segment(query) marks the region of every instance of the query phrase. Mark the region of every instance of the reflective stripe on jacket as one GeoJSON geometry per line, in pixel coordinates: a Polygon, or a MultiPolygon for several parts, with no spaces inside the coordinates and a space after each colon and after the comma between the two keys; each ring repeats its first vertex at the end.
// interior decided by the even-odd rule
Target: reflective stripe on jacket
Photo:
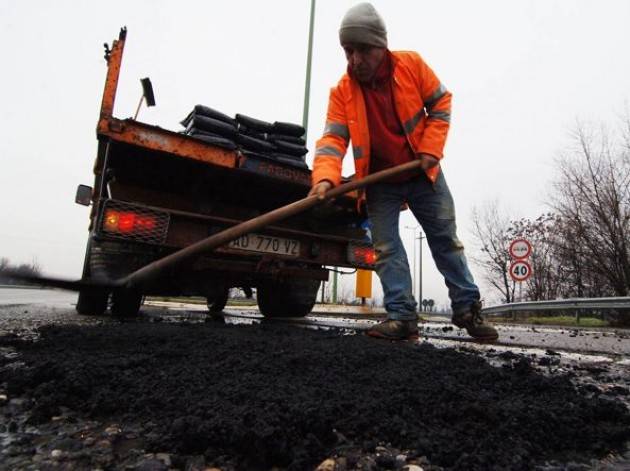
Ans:
{"type": "MultiPolygon", "coordinates": [[[[427,153],[441,160],[450,122],[451,94],[440,82],[434,73],[416,52],[404,51],[391,52],[393,66],[392,87],[396,112],[414,154],[427,153]]],[[[354,157],[356,178],[363,178],[369,173],[370,153],[370,139],[364,99],[360,84],[354,80],[346,73],[331,91],[329,101],[326,124],[322,138],[317,141],[312,174],[313,185],[327,179],[336,186],[340,184],[342,169],[342,160],[351,141],[354,157]]],[[[439,172],[439,165],[425,172],[434,183],[439,172]]]]}

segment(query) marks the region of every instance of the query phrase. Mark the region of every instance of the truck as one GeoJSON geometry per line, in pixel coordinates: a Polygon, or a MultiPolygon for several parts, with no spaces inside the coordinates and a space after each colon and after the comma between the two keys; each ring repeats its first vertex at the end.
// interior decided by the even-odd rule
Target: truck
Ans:
{"type": "Polygon", "coordinates": [[[297,167],[237,148],[227,149],[194,137],[129,118],[119,120],[113,113],[127,30],[123,27],[111,48],[105,44],[107,72],[97,128],[97,146],[93,186],[79,185],[75,202],[91,207],[82,280],[101,283],[84,284],[79,292],[76,310],[80,315],[101,315],[109,308],[115,316],[136,316],[145,296],[192,296],[206,298],[210,311],[219,312],[224,308],[231,287],[254,291],[260,312],[267,317],[305,316],[313,309],[321,283],[328,280],[330,267],[345,267],[349,269],[374,269],[375,254],[364,229],[366,216],[357,203],[357,194],[346,195],[254,233],[246,234],[218,248],[168,270],[140,287],[108,289],[108,283],[220,231],[307,196],[310,186],[310,171],[307,166],[297,167]]]}

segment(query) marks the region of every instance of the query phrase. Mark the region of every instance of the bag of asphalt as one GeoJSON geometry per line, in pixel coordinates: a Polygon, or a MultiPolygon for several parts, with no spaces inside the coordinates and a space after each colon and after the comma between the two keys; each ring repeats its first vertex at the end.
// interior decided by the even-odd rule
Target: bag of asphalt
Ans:
{"type": "Polygon", "coordinates": [[[211,118],[228,123],[236,127],[236,121],[232,118],[221,112],[212,108],[203,105],[197,104],[194,108],[187,116],[185,119],[180,122],[184,127],[188,127],[188,125],[195,115],[205,116],[211,118]]]}
{"type": "Polygon", "coordinates": [[[277,134],[284,134],[295,137],[302,137],[305,133],[305,129],[301,126],[296,124],[276,121],[273,124],[272,130],[270,132],[277,134]]]}
{"type": "Polygon", "coordinates": [[[216,134],[202,131],[195,128],[191,128],[191,129],[187,134],[198,139],[210,144],[229,150],[236,150],[237,146],[235,142],[229,139],[216,134]]]}

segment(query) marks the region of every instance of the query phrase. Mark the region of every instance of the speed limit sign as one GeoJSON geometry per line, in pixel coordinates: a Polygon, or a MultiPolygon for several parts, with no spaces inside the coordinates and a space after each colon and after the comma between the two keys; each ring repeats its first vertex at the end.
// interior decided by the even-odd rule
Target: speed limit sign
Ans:
{"type": "Polygon", "coordinates": [[[530,277],[532,273],[532,269],[530,265],[527,261],[522,260],[518,260],[511,263],[510,268],[510,275],[514,281],[519,282],[526,281],[530,277]]]}

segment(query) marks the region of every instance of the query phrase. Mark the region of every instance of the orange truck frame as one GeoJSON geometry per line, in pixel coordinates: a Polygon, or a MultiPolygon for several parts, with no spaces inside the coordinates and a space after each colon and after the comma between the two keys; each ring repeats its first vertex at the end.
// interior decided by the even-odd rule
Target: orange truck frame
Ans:
{"type": "Polygon", "coordinates": [[[247,234],[219,248],[164,273],[139,289],[107,289],[108,282],[119,279],[157,260],[244,221],[304,197],[310,188],[310,171],[240,152],[225,150],[195,138],[132,119],[117,119],[113,112],[127,31],[123,28],[110,49],[106,45],[107,74],[97,130],[98,149],[94,169],[94,187],[79,185],[76,203],[92,206],[82,279],[103,282],[98,286],[81,288],[76,308],[80,315],[101,315],[110,306],[113,315],[136,315],[145,295],[206,297],[210,311],[221,311],[225,305],[230,288],[241,287],[248,293],[255,290],[260,311],[266,316],[303,316],[312,310],[321,282],[328,279],[328,266],[373,269],[374,253],[364,230],[365,215],[358,212],[355,198],[344,196],[254,234],[247,234]]]}

